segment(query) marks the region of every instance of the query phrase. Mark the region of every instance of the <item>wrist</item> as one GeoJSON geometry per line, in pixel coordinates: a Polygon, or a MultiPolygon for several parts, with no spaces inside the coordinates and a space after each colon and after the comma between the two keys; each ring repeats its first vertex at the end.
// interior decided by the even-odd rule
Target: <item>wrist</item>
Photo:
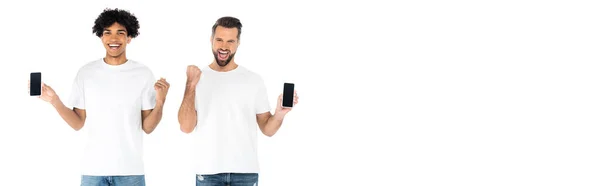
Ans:
{"type": "Polygon", "coordinates": [[[196,88],[196,84],[186,84],[185,92],[183,92],[187,94],[190,93],[195,92],[196,88]]]}
{"type": "Polygon", "coordinates": [[[164,106],[165,100],[158,100],[157,98],[156,102],[155,107],[160,107],[164,106]]]}
{"type": "Polygon", "coordinates": [[[56,96],[50,100],[50,104],[55,107],[59,106],[61,102],[60,98],[57,96],[56,96]]]}
{"type": "Polygon", "coordinates": [[[186,82],[186,86],[189,87],[195,87],[197,84],[197,82],[194,82],[189,80],[187,81],[186,82]]]}
{"type": "Polygon", "coordinates": [[[280,112],[275,112],[273,116],[275,120],[283,120],[283,119],[285,115],[286,114],[278,113],[280,112]]]}

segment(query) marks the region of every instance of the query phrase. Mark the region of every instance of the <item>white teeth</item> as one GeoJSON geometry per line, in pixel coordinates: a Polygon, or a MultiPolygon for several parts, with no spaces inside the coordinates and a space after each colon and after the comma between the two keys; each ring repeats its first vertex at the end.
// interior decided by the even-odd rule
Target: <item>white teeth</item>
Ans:
{"type": "Polygon", "coordinates": [[[222,54],[227,54],[227,52],[221,51],[218,52],[222,54]]]}
{"type": "Polygon", "coordinates": [[[118,44],[109,44],[110,47],[117,47],[121,45],[118,44]]]}

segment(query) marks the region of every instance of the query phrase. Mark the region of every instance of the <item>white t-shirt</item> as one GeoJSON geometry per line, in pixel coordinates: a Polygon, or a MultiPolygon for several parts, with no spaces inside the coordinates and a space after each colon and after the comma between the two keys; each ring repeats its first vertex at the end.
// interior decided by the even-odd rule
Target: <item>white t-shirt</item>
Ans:
{"type": "Polygon", "coordinates": [[[114,175],[143,175],[144,171],[142,154],[143,150],[142,140],[145,133],[142,131],[141,111],[153,109],[155,105],[155,92],[154,87],[155,79],[150,69],[144,65],[131,60],[116,66],[107,64],[101,59],[84,65],[78,72],[74,82],[69,105],[76,108],[85,109],[86,113],[86,118],[83,129],[88,132],[87,142],[82,161],[82,174],[103,176],[114,175]]]}
{"type": "Polygon", "coordinates": [[[255,115],[271,111],[265,85],[261,77],[257,74],[246,69],[240,65],[236,69],[226,72],[213,71],[210,67],[205,67],[202,71],[201,77],[196,88],[196,96],[195,105],[197,112],[197,126],[192,134],[194,140],[193,153],[194,169],[197,174],[238,173],[259,173],[257,150],[257,133],[258,125],[255,115]]]}

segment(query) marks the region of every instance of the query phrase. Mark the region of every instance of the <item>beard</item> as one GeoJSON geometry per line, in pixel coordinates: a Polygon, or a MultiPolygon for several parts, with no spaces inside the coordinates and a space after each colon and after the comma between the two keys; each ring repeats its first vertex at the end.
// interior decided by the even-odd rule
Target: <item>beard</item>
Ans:
{"type": "Polygon", "coordinates": [[[218,56],[218,52],[217,51],[213,51],[213,53],[215,60],[219,66],[223,67],[230,63],[230,62],[233,58],[235,55],[235,53],[230,53],[227,59],[225,60],[219,60],[218,56]]]}

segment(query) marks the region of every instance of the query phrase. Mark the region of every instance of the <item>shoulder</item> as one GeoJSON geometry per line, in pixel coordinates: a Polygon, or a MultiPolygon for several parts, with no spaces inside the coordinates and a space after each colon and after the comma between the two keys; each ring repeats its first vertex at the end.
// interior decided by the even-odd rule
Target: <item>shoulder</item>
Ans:
{"type": "Polygon", "coordinates": [[[77,77],[81,77],[100,68],[101,68],[102,59],[97,60],[91,61],[86,63],[80,67],[77,73],[77,77]]]}
{"type": "Polygon", "coordinates": [[[129,60],[128,63],[130,63],[131,68],[134,68],[146,71],[149,71],[150,70],[148,66],[144,64],[134,60],[129,60]]]}
{"type": "Polygon", "coordinates": [[[204,75],[205,72],[210,72],[214,71],[208,66],[210,65],[205,65],[207,66],[198,66],[198,67],[204,75]]]}
{"type": "Polygon", "coordinates": [[[247,68],[242,66],[238,66],[241,76],[242,75],[249,80],[254,83],[260,83],[260,84],[264,83],[264,81],[261,75],[247,68]]]}
{"type": "Polygon", "coordinates": [[[152,76],[153,78],[153,73],[151,69],[146,65],[137,61],[133,60],[129,60],[128,63],[131,63],[130,66],[131,69],[135,69],[138,72],[142,73],[143,75],[152,76]]]}
{"type": "Polygon", "coordinates": [[[98,59],[100,60],[96,60],[85,63],[84,65],[80,67],[79,72],[91,70],[93,70],[100,67],[102,60],[103,59],[98,59]]]}

